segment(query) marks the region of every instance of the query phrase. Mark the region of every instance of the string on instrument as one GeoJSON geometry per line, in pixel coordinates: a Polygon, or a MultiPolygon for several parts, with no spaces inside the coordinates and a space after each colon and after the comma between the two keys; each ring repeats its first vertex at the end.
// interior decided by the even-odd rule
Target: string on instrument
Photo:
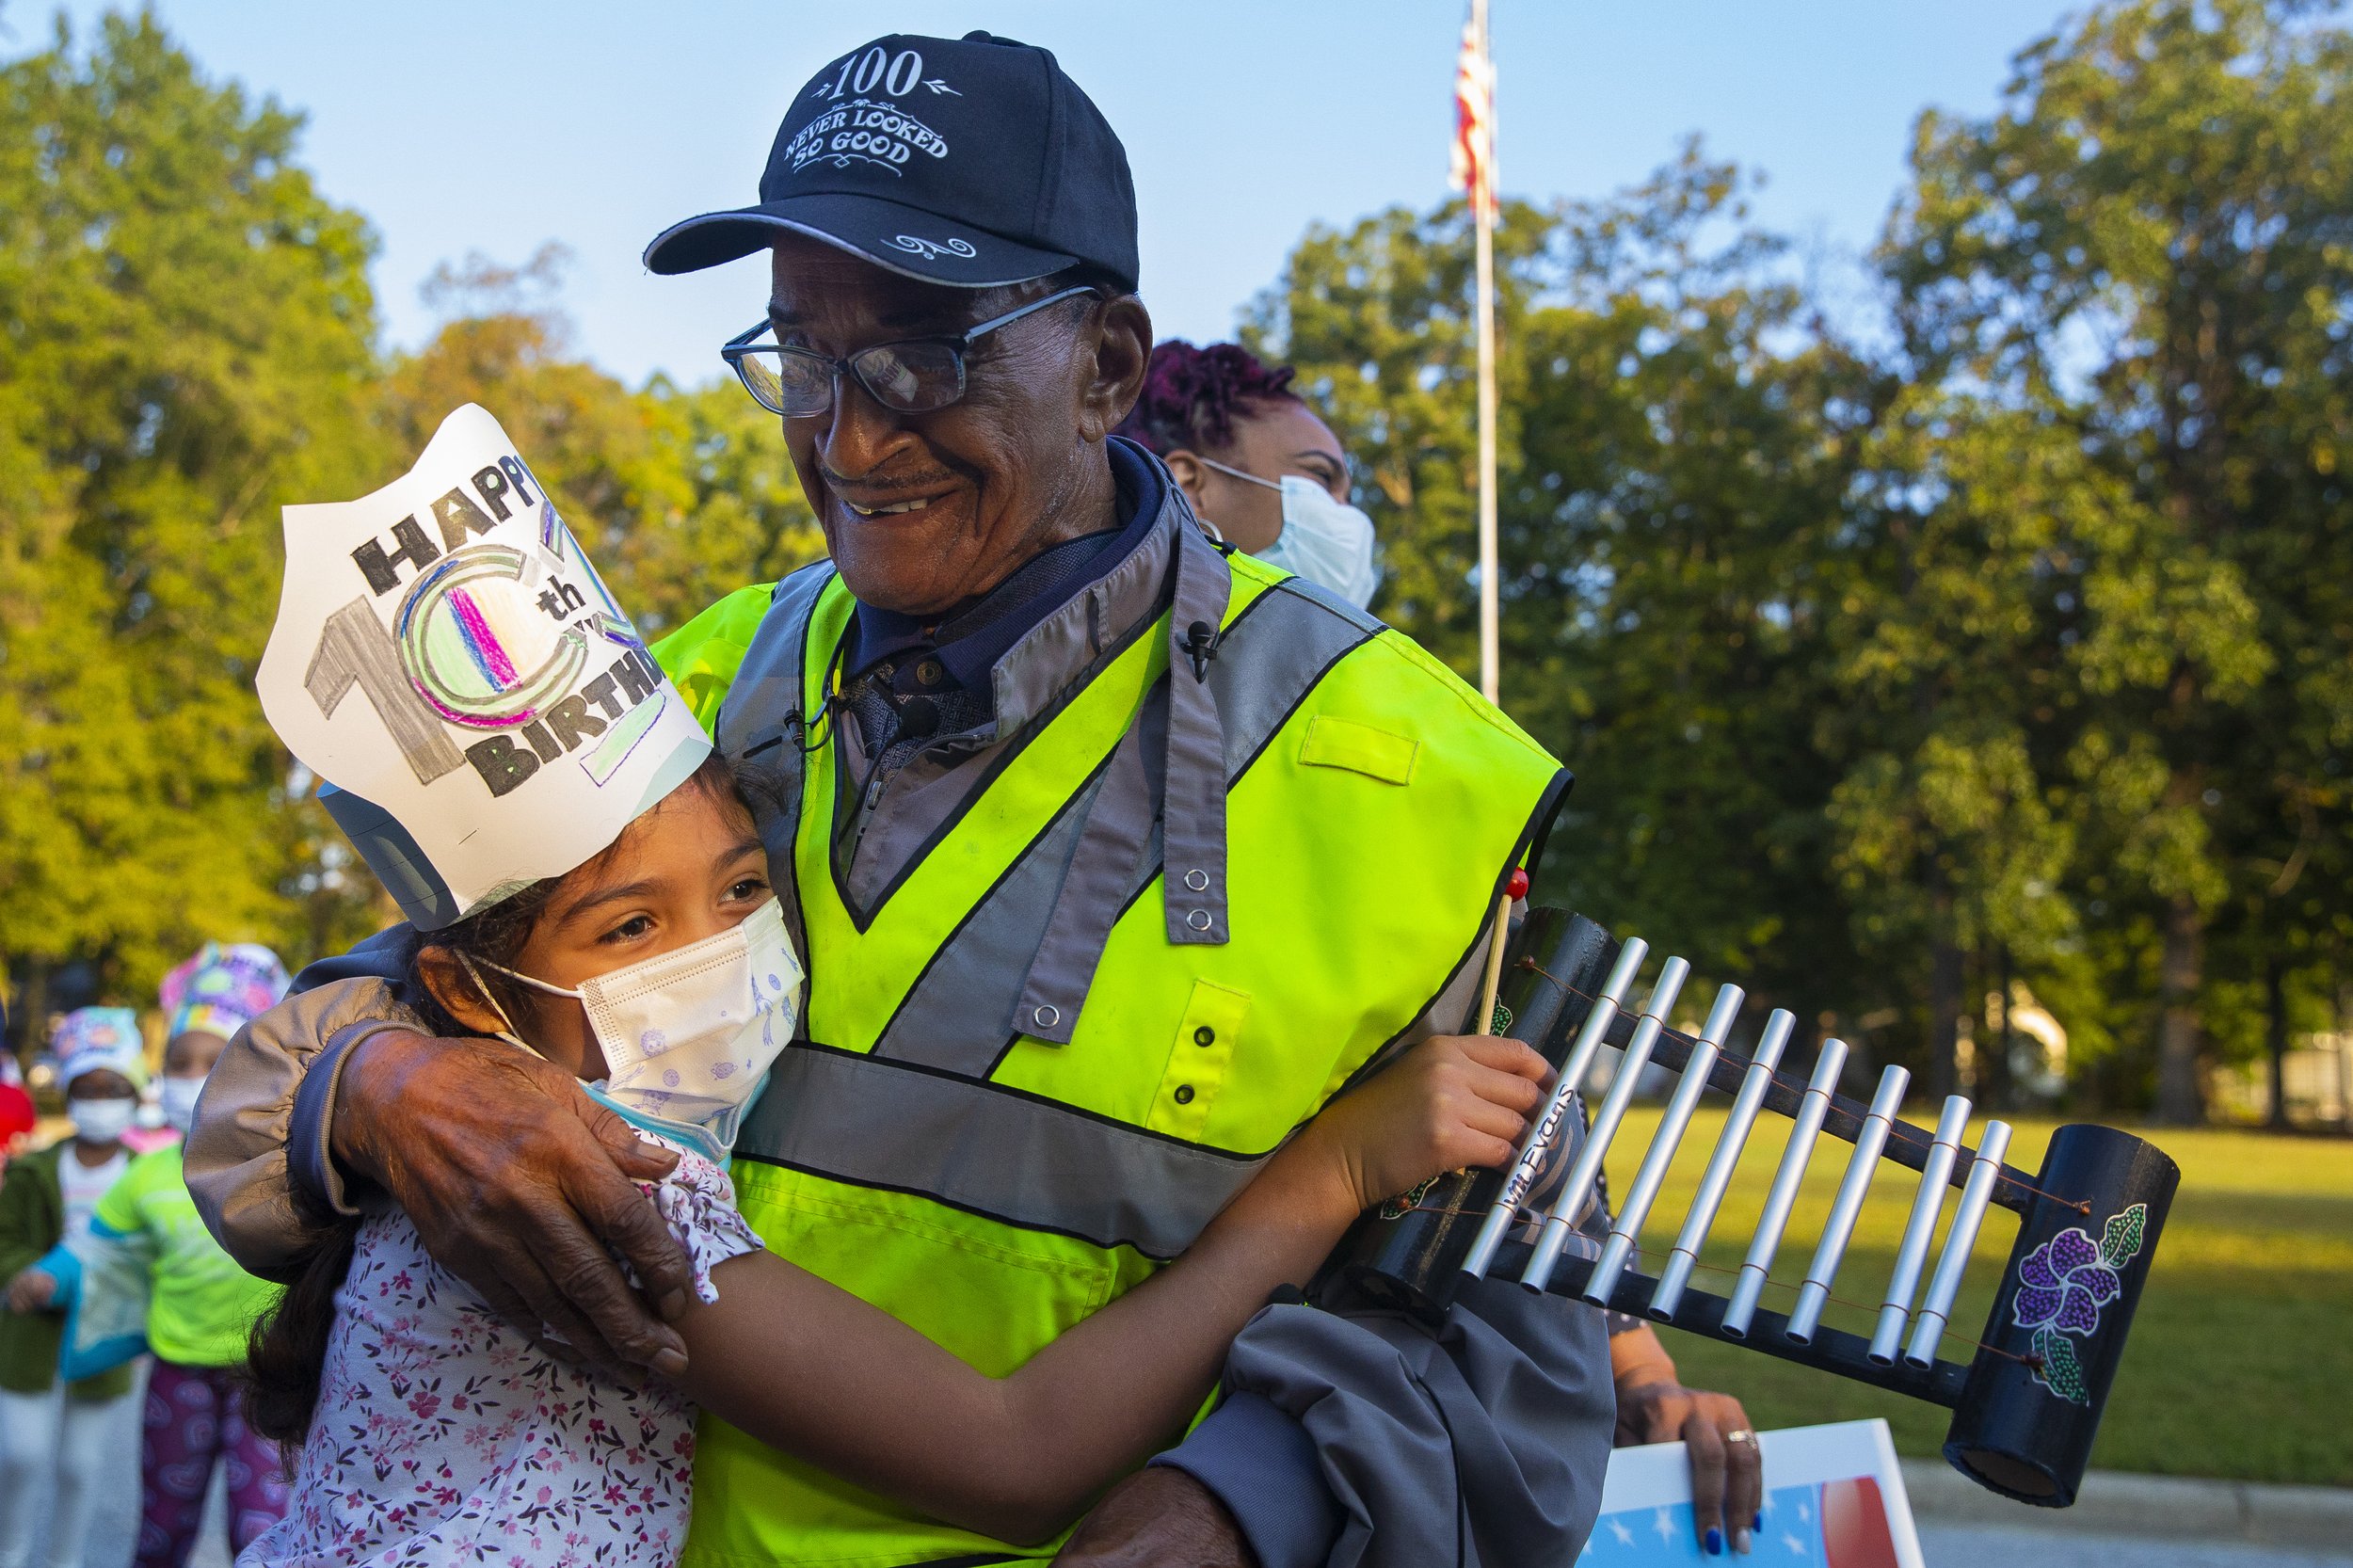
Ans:
{"type": "MultiPolygon", "coordinates": [[[[2089,1202],[2065,1198],[2034,1185],[2012,1168],[2005,1166],[2004,1176],[2015,1186],[2063,1208],[2087,1216],[2092,1212],[2089,1202]]],[[[1533,958],[1525,955],[1518,960],[1518,967],[1541,976],[1568,993],[1598,1005],[1602,999],[1551,973],[1533,958]]],[[[1660,1033],[1690,1049],[1696,1049],[1704,1043],[1673,1028],[1666,1020],[1650,1014],[1627,1014],[1625,1007],[1611,1004],[1637,1022],[1649,1017],[1658,1024],[1660,1033]]],[[[1802,1096],[1808,1086],[1798,1079],[1783,1077],[1777,1070],[1769,1069],[1769,1079],[1773,1084],[1802,1096]]],[[[1753,1059],[1737,1055],[1728,1047],[1718,1047],[1719,1062],[1747,1069],[1756,1065],[1753,1059]]],[[[1963,1150],[1974,1159],[1976,1150],[1963,1150]]]]}
{"type": "MultiPolygon", "coordinates": [[[[1953,1329],[1948,1322],[1940,1335],[1940,1339],[1951,1339],[1980,1352],[2017,1362],[2039,1371],[2045,1366],[2042,1357],[2016,1352],[1978,1340],[1953,1329]]],[[[1485,1211],[1441,1206],[1417,1206],[1417,1211],[1443,1215],[1483,1218],[1485,1211]]],[[[1879,1311],[1880,1304],[1866,1304],[1831,1293],[1826,1300],[1868,1315],[1879,1311]]],[[[1735,1277],[1741,1272],[1736,1268],[1694,1260],[1695,1271],[1735,1277]]],[[[1546,1216],[1522,1207],[1513,1211],[1516,1224],[1540,1224],[1546,1216]]],[[[1764,1288],[1793,1292],[1801,1287],[1768,1275],[1764,1288]]],[[[1657,1255],[1657,1248],[1643,1248],[1638,1240],[1634,1249],[1636,1259],[1657,1255]]]]}

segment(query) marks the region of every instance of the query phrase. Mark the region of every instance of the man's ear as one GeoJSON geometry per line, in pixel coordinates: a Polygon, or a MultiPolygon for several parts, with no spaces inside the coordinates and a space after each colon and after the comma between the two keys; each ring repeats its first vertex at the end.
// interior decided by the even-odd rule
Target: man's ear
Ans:
{"type": "Polygon", "coordinates": [[[1132,410],[1139,397],[1149,360],[1152,339],[1151,320],[1141,299],[1130,293],[1110,300],[1098,313],[1092,376],[1081,394],[1079,425],[1080,438],[1088,443],[1100,442],[1132,410]]]}
{"type": "Polygon", "coordinates": [[[455,953],[444,946],[427,945],[417,954],[416,967],[421,981],[443,1010],[456,1021],[478,1033],[493,1036],[508,1029],[455,953]]]}

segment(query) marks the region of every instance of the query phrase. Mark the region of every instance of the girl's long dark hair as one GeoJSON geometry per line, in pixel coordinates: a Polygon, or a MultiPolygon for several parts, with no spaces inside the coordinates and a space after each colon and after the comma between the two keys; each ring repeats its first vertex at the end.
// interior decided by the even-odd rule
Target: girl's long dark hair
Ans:
{"type": "MultiPolygon", "coordinates": [[[[315,1414],[336,1314],[335,1298],[349,1272],[361,1219],[312,1208],[303,1216],[313,1236],[297,1256],[283,1294],[251,1329],[248,1350],[247,1425],[281,1447],[290,1472],[315,1414]]],[[[451,1016],[420,974],[420,957],[430,947],[472,959],[483,983],[510,1017],[529,1017],[532,1003],[522,988],[480,967],[483,961],[511,967],[560,878],[549,878],[446,928],[428,934],[410,933],[401,962],[404,977],[394,987],[401,1000],[436,1036],[456,1037],[474,1033],[451,1016]]],[[[297,1187],[297,1205],[312,1201],[297,1187]]]]}
{"type": "MultiPolygon", "coordinates": [[[[335,1299],[348,1273],[362,1219],[317,1210],[303,1215],[313,1236],[297,1256],[281,1298],[255,1324],[249,1336],[245,1415],[248,1426],[281,1447],[290,1475],[316,1413],[336,1315],[335,1299]]],[[[411,932],[400,963],[404,977],[394,989],[429,1032],[444,1039],[475,1033],[448,1013],[421,973],[421,956],[433,948],[472,962],[474,982],[506,1016],[525,1027],[536,1013],[535,994],[484,964],[512,968],[562,877],[545,879],[460,921],[426,935],[411,932]]],[[[715,751],[681,788],[697,788],[741,805],[742,797],[728,763],[715,751]]],[[[297,1187],[297,1204],[308,1201],[297,1187]]]]}

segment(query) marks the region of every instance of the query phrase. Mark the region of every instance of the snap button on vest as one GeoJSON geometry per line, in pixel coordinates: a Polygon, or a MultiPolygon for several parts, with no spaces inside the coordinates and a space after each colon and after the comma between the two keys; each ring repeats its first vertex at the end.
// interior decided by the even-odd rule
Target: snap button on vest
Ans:
{"type": "Polygon", "coordinates": [[[1174,1098],[1179,1105],[1188,1104],[1194,1098],[1194,1090],[1191,1084],[1182,1084],[1174,1091],[1174,1098]]]}
{"type": "Polygon", "coordinates": [[[1184,878],[1184,886],[1194,892],[1206,891],[1210,882],[1207,872],[1196,868],[1187,872],[1184,878]]]}
{"type": "Polygon", "coordinates": [[[1214,1029],[1204,1024],[1195,1030],[1193,1035],[1194,1042],[1198,1047],[1207,1048],[1214,1044],[1216,1037],[1214,1029]]]}

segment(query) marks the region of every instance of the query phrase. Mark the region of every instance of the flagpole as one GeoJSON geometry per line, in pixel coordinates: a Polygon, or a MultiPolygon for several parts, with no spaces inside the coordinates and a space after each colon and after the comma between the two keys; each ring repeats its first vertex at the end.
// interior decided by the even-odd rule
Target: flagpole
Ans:
{"type": "MultiPolygon", "coordinates": [[[[1483,696],[1491,702],[1498,701],[1499,637],[1499,575],[1497,532],[1493,232],[1494,205],[1492,180],[1493,139],[1485,146],[1485,177],[1472,179],[1470,196],[1476,229],[1478,495],[1481,684],[1483,696]]],[[[1471,0],[1472,23],[1481,57],[1492,72],[1492,56],[1488,32],[1488,0],[1471,0]]],[[[1490,98],[1488,136],[1492,139],[1493,109],[1490,98]]]]}

